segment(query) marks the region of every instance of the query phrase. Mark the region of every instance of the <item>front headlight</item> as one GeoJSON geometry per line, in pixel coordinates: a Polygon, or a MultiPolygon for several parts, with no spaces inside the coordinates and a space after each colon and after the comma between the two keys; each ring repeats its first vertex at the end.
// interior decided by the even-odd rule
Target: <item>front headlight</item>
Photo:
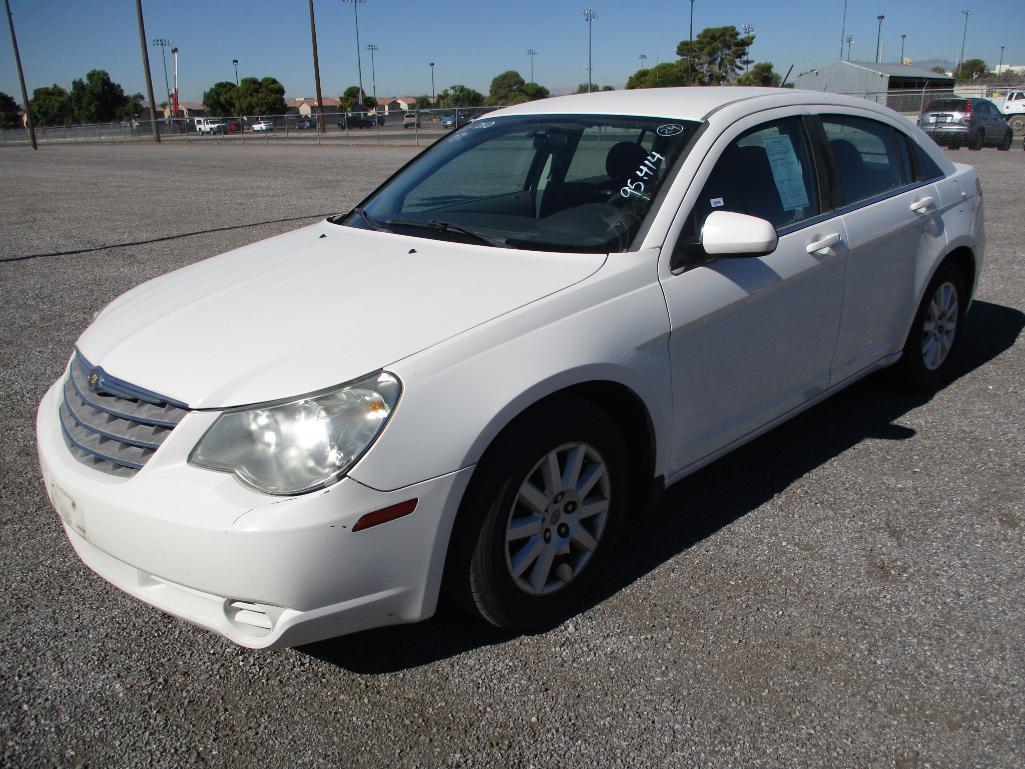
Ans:
{"type": "Polygon", "coordinates": [[[297,399],[291,402],[230,410],[222,414],[201,438],[191,453],[189,463],[200,467],[233,473],[245,483],[262,492],[281,495],[294,495],[318,489],[335,482],[360,458],[380,433],[397,404],[401,390],[399,379],[386,372],[381,372],[326,392],[297,399]]]}

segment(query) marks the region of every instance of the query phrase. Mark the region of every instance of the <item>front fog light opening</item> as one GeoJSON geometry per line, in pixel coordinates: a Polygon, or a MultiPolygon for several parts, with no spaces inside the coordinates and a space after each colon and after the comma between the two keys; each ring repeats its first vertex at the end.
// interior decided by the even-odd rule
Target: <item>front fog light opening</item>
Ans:
{"type": "Polygon", "coordinates": [[[254,638],[260,638],[269,635],[273,630],[282,612],[281,607],[234,599],[226,599],[223,607],[225,616],[233,626],[254,638]]]}

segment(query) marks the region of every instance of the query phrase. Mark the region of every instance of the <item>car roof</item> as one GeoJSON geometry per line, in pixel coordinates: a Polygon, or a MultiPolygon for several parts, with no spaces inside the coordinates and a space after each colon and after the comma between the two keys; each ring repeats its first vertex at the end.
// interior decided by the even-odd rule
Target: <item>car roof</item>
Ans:
{"type": "Polygon", "coordinates": [[[826,104],[852,106],[871,109],[879,106],[865,99],[826,92],[794,89],[735,86],[683,87],[638,89],[569,95],[528,102],[498,110],[488,116],[563,114],[603,114],[653,116],[700,121],[724,107],[749,100],[752,112],[773,107],[806,104],[826,104]]]}

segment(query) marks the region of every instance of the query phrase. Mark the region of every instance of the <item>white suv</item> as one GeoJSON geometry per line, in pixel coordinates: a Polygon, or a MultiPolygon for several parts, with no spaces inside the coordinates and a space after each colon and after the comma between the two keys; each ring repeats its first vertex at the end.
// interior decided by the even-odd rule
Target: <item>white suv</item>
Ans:
{"type": "Polygon", "coordinates": [[[484,620],[513,629],[545,624],[571,613],[612,556],[623,529],[661,489],[879,368],[894,365],[908,384],[932,388],[945,381],[983,261],[983,197],[973,168],[954,163],[907,118],[868,101],[819,92],[731,87],[606,92],[535,101],[491,113],[445,136],[348,213],[209,259],[143,284],[112,302],[80,337],[65,372],[44,397],[37,416],[39,454],[46,487],[75,551],[97,573],[141,600],[251,647],[293,645],[380,625],[421,620],[433,614],[442,589],[484,620]]]}

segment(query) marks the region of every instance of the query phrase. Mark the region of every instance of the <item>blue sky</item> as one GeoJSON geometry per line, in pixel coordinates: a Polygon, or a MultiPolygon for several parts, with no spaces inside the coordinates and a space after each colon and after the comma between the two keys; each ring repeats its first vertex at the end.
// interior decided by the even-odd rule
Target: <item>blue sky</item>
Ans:
{"type": "MultiPolygon", "coordinates": [[[[529,78],[528,48],[535,48],[535,79],[558,94],[587,80],[587,26],[580,14],[586,6],[600,11],[593,25],[594,82],[621,86],[646,53],[648,65],[673,58],[677,42],[688,35],[689,0],[580,0],[519,0],[499,3],[492,0],[368,0],[359,7],[360,42],[377,44],[376,69],[378,96],[416,95],[431,92],[430,62],[434,60],[437,90],[459,82],[485,92],[495,74],[514,68],[529,78]]],[[[143,0],[147,36],[170,38],[180,47],[180,89],[183,100],[198,101],[214,81],[235,79],[231,59],[240,59],[239,76],[275,76],[284,83],[289,98],[314,95],[307,2],[303,0],[143,0]]],[[[106,69],[128,92],[145,92],[133,0],[11,0],[28,89],[55,83],[65,86],[92,68],[106,69]]],[[[1004,63],[1025,65],[1025,1],[924,0],[848,0],[847,32],[855,37],[852,59],[874,59],[877,15],[885,14],[882,30],[884,61],[898,60],[901,34],[907,34],[905,55],[915,60],[940,58],[954,61],[960,49],[965,7],[971,7],[965,54],[995,65],[1005,44],[1004,63]]],[[[799,0],[785,4],[743,0],[695,0],[694,34],[706,26],[753,24],[755,28],[754,60],[771,61],[782,74],[793,63],[794,74],[839,58],[843,0],[799,0]]],[[[323,95],[335,96],[357,80],[353,6],[340,0],[315,0],[323,95]]],[[[0,89],[21,101],[13,55],[5,32],[0,57],[0,89]]],[[[164,75],[159,49],[149,48],[155,94],[160,102],[164,75]]],[[[364,88],[371,92],[371,58],[363,51],[364,88]]]]}

